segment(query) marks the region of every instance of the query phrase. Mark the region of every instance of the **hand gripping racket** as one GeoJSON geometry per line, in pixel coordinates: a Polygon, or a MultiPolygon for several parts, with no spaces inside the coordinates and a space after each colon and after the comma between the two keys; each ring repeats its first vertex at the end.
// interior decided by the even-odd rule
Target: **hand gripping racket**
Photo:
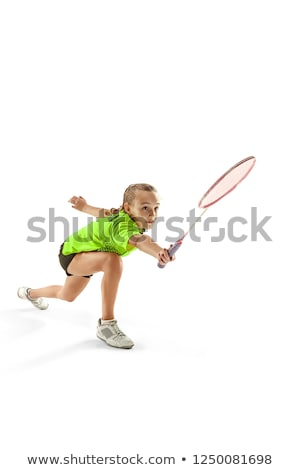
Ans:
{"type": "MultiPolygon", "coordinates": [[[[226,172],[207,190],[198,203],[198,207],[204,209],[200,215],[186,233],[168,249],[168,253],[171,258],[181,246],[184,239],[195,225],[196,223],[200,221],[203,215],[209,207],[217,202],[233,190],[250,172],[253,168],[256,161],[255,157],[251,156],[242,160],[233,166],[226,172]]],[[[158,263],[158,268],[163,268],[166,266],[158,263]]]]}

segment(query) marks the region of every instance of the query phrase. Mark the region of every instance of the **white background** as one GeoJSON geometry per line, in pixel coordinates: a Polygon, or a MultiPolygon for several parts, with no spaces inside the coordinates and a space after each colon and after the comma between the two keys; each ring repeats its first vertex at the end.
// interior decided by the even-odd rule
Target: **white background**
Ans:
{"type": "MultiPolygon", "coordinates": [[[[193,454],[272,454],[273,464],[256,466],[276,470],[299,468],[299,404],[298,261],[297,164],[299,156],[299,48],[300,38],[297,2],[289,1],[65,1],[5,1],[1,2],[0,13],[1,224],[1,310],[0,314],[1,364],[1,469],[27,469],[27,456],[113,455],[176,456],[176,468],[193,468],[193,454]],[[71,223],[75,216],[83,226],[87,217],[73,211],[67,201],[73,194],[85,196],[90,204],[117,208],[127,184],[146,181],[158,187],[162,200],[160,215],[186,217],[208,186],[234,163],[252,154],[258,159],[252,174],[230,195],[209,211],[208,215],[219,218],[219,226],[225,227],[231,216],[245,217],[249,224],[236,226],[236,235],[247,234],[247,241],[211,243],[211,234],[205,233],[200,244],[188,239],[178,253],[176,262],[159,271],[154,259],[137,252],[124,259],[124,272],[117,301],[116,316],[122,329],[136,342],[131,351],[112,349],[96,340],[95,329],[100,313],[100,274],[95,276],[80,297],[72,305],[53,299],[47,312],[39,312],[15,296],[19,285],[38,287],[65,282],[56,254],[64,237],[62,222],[55,223],[55,241],[49,242],[49,207],[71,223]],[[251,241],[250,207],[257,207],[258,217],[273,216],[264,228],[273,240],[267,243],[259,234],[256,242],[251,241]],[[28,230],[27,221],[35,216],[44,217],[45,241],[30,244],[26,237],[39,235],[28,230]]],[[[166,225],[159,224],[158,243],[168,247],[166,225]]],[[[235,464],[224,468],[245,468],[235,464]]]]}

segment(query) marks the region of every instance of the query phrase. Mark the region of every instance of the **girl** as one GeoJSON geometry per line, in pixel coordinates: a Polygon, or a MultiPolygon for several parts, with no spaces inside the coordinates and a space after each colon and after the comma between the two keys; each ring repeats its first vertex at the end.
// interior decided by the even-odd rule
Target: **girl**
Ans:
{"type": "Polygon", "coordinates": [[[67,276],[64,286],[56,285],[35,289],[27,287],[20,287],[17,293],[20,298],[30,301],[34,306],[41,310],[48,309],[48,304],[45,298],[55,298],[67,301],[73,301],[82,292],[89,282],[92,275],[99,272],[103,272],[101,287],[102,301],[102,318],[98,320],[97,331],[97,337],[113,347],[129,349],[133,347],[134,342],[120,330],[114,317],[114,307],[119,283],[122,273],[122,258],[137,249],[156,258],[159,263],[164,265],[174,259],[169,257],[167,249],[162,248],[148,236],[144,234],[145,230],[150,229],[157,216],[157,212],[160,204],[158,194],[155,188],[148,184],[132,184],[124,192],[122,207],[109,210],[88,205],[84,198],[73,196],[69,201],[75,209],[85,212],[96,217],[96,220],[68,237],[60,247],[59,261],[67,276]]]}

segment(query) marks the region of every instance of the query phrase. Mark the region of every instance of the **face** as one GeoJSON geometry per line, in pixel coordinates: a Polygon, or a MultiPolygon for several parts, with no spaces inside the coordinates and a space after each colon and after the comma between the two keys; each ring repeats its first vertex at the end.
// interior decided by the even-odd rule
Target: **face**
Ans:
{"type": "Polygon", "coordinates": [[[132,203],[124,203],[124,209],[137,224],[139,228],[150,229],[157,216],[158,209],[160,204],[158,195],[156,192],[144,191],[138,190],[132,203]]]}

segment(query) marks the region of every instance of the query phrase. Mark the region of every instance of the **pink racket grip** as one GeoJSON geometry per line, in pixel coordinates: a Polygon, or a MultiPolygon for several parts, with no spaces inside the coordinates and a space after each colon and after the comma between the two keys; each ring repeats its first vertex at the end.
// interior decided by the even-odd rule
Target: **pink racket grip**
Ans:
{"type": "MultiPolygon", "coordinates": [[[[177,242],[168,249],[168,253],[171,258],[174,254],[175,254],[182,244],[182,240],[178,240],[177,242]]],[[[159,263],[157,265],[160,269],[165,268],[166,265],[163,265],[159,263]]]]}

